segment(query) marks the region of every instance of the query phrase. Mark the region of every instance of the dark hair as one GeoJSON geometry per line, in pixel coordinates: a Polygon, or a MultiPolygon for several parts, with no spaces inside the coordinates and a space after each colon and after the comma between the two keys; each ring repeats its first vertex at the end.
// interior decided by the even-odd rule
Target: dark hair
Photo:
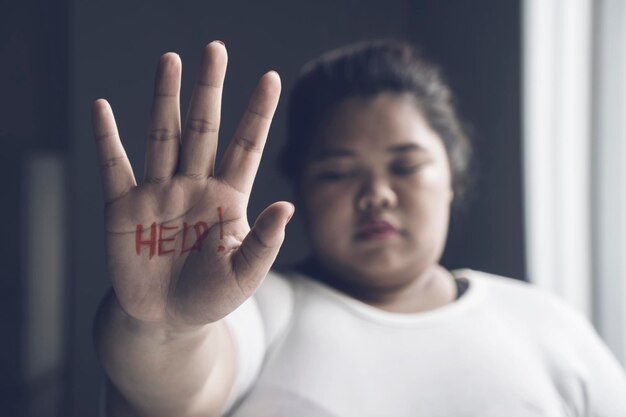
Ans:
{"type": "Polygon", "coordinates": [[[353,44],[327,52],[304,66],[292,89],[287,111],[287,140],[280,157],[279,165],[282,174],[298,183],[311,144],[329,112],[343,100],[352,97],[372,97],[383,92],[411,93],[429,124],[442,140],[450,163],[455,206],[464,201],[471,183],[470,166],[472,147],[456,113],[450,88],[443,80],[438,68],[418,55],[415,49],[408,44],[398,41],[378,40],[353,44]]]}

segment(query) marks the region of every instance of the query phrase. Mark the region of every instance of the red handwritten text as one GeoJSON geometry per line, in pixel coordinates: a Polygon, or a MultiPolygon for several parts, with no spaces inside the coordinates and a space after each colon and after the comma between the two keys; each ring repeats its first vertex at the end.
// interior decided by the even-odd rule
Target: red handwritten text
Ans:
{"type": "MultiPolygon", "coordinates": [[[[144,226],[140,224],[136,225],[135,242],[136,254],[141,255],[143,247],[148,250],[149,259],[153,258],[155,254],[162,256],[176,253],[176,241],[179,234],[180,226],[166,225],[158,225],[158,239],[157,236],[157,223],[154,221],[144,233],[144,226]]],[[[190,227],[185,221],[182,226],[182,243],[180,247],[180,255],[194,250],[201,251],[203,240],[207,237],[209,228],[207,223],[203,221],[199,221],[190,227]],[[194,237],[189,237],[191,228],[193,229],[194,237]],[[192,244],[189,242],[193,240],[192,244]]]]}

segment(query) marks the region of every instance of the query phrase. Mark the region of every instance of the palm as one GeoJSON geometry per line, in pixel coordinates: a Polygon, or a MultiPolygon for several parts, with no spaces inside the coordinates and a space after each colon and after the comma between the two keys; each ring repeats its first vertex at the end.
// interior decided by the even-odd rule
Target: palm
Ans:
{"type": "Polygon", "coordinates": [[[94,105],[94,123],[103,173],[106,200],[105,223],[108,268],[118,300],[127,313],[140,320],[197,324],[212,322],[231,312],[255,291],[274,259],[282,240],[283,227],[291,211],[284,203],[276,203],[264,212],[251,233],[246,217],[247,202],[279,91],[278,78],[268,74],[261,79],[216,175],[213,170],[220,112],[221,91],[226,65],[226,56],[224,48],[212,42],[206,48],[201,73],[194,94],[180,144],[178,138],[181,134],[178,101],[180,66],[177,57],[169,53],[161,60],[155,86],[155,99],[146,156],[146,170],[143,184],[137,186],[120,142],[110,109],[103,100],[94,105]]]}

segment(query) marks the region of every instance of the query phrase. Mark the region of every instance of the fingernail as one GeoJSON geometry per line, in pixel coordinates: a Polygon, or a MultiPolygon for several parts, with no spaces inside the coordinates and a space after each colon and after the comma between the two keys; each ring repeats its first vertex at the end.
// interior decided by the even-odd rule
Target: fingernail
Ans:
{"type": "Polygon", "coordinates": [[[225,43],[221,40],[215,40],[215,42],[217,42],[223,45],[224,47],[225,45],[225,43]]]}

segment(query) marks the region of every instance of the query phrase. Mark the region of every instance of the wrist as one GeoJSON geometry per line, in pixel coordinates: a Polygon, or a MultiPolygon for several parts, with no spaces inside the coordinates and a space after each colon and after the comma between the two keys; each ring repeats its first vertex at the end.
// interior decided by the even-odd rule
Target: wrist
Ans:
{"type": "Polygon", "coordinates": [[[206,337],[215,326],[215,323],[205,324],[190,324],[164,320],[160,321],[148,321],[137,318],[127,313],[121,305],[113,290],[107,297],[109,320],[117,324],[123,332],[137,336],[154,339],[158,342],[166,342],[196,337],[199,336],[206,337]]]}

